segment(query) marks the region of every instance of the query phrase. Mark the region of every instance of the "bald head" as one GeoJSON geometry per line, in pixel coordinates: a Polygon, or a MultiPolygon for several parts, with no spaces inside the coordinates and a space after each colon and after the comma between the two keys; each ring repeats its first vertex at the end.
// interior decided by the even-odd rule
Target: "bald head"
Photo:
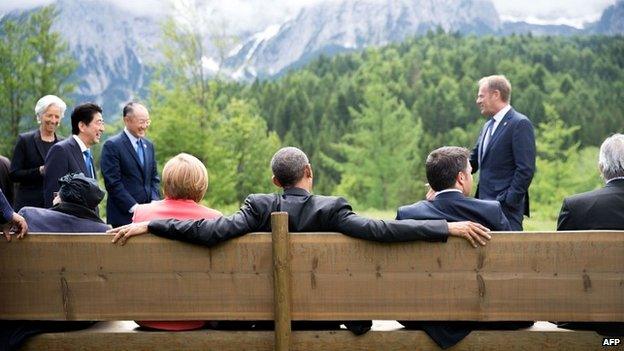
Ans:
{"type": "Polygon", "coordinates": [[[291,187],[301,181],[305,174],[306,167],[309,166],[309,160],[305,153],[296,147],[284,147],[276,152],[273,156],[271,162],[271,167],[274,177],[282,187],[287,188],[291,187]]]}

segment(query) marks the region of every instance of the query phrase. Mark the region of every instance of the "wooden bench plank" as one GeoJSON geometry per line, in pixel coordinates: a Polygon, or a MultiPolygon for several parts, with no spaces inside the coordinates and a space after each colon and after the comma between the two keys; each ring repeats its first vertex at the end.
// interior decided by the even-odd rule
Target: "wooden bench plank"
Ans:
{"type": "MultiPolygon", "coordinates": [[[[205,330],[186,332],[164,332],[138,331],[134,329],[135,324],[128,322],[102,322],[88,330],[65,333],[53,333],[36,336],[29,340],[21,350],[26,351],[38,350],[59,351],[121,350],[209,350],[221,351],[248,350],[268,351],[273,350],[273,331],[221,331],[205,330]]],[[[533,328],[516,331],[475,331],[459,343],[448,350],[535,350],[567,350],[571,351],[594,350],[601,350],[603,337],[593,332],[579,331],[573,332],[557,328],[549,323],[538,323],[533,328]]],[[[292,331],[292,343],[291,350],[312,351],[319,350],[387,350],[391,346],[391,350],[439,350],[438,346],[422,331],[372,331],[362,336],[355,336],[349,331],[292,331]]]]}
{"type": "MultiPolygon", "coordinates": [[[[464,240],[452,238],[446,243],[422,243],[382,244],[353,239],[339,234],[297,234],[291,236],[293,319],[321,320],[374,319],[624,321],[624,232],[589,232],[527,233],[494,233],[492,241],[484,248],[472,249],[464,240]]],[[[0,319],[97,320],[144,319],[273,319],[273,303],[271,240],[268,234],[246,235],[211,249],[150,236],[135,238],[123,247],[110,244],[110,236],[85,236],[30,235],[24,240],[0,244],[0,289],[4,297],[0,307],[0,319]]]]}

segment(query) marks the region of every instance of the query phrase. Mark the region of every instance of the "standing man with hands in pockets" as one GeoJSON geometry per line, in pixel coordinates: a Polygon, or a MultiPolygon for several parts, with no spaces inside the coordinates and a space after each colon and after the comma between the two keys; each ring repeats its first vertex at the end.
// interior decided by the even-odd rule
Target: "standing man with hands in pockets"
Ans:
{"type": "Polygon", "coordinates": [[[131,223],[134,210],[138,204],[148,203],[160,199],[159,187],[160,181],[158,176],[153,143],[145,138],[147,130],[151,122],[148,111],[142,104],[131,102],[124,106],[123,111],[124,130],[106,141],[103,146],[101,160],[101,169],[103,174],[105,186],[108,193],[107,206],[107,223],[115,227],[131,223]]]}
{"type": "Polygon", "coordinates": [[[529,216],[529,197],[528,190],[535,171],[536,146],[533,125],[527,117],[513,109],[510,104],[511,96],[511,85],[505,76],[499,75],[494,75],[482,78],[479,82],[479,88],[476,102],[482,115],[488,118],[471,153],[470,162],[474,172],[480,171],[479,182],[475,196],[479,199],[488,200],[496,200],[501,203],[503,211],[511,225],[511,229],[515,231],[522,231],[523,214],[529,216]]]}

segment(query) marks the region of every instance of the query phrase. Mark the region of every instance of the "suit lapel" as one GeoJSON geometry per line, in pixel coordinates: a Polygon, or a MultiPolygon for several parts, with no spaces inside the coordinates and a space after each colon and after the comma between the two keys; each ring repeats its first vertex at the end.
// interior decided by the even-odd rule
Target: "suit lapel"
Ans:
{"type": "MultiPolygon", "coordinates": [[[[71,136],[69,141],[69,145],[71,149],[71,153],[74,158],[75,161],[78,165],[82,173],[86,175],[88,174],[86,167],[86,165],[83,154],[82,154],[80,146],[74,138],[75,137],[71,136]]],[[[96,178],[96,176],[94,173],[94,178],[96,178]]]]}
{"type": "Polygon", "coordinates": [[[136,162],[137,166],[143,175],[143,170],[139,159],[136,151],[130,140],[123,130],[121,133],[122,144],[123,143],[127,150],[136,162]]]}
{"type": "Polygon", "coordinates": [[[511,108],[505,115],[501,120],[490,140],[488,144],[488,146],[484,152],[482,159],[483,160],[486,158],[489,153],[490,150],[494,147],[500,136],[507,127],[508,125],[509,120],[514,112],[513,108],[511,108]]]}

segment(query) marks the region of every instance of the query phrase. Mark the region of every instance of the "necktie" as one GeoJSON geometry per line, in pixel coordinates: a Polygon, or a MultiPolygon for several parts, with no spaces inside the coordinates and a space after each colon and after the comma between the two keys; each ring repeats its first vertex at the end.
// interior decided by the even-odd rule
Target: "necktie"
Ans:
{"type": "Polygon", "coordinates": [[[91,154],[89,149],[88,149],[83,152],[83,153],[85,157],[85,163],[87,171],[87,176],[91,178],[94,178],[93,169],[93,163],[91,154]]]}
{"type": "Polygon", "coordinates": [[[140,138],[137,142],[137,147],[136,151],[142,167],[144,164],[145,160],[143,144],[141,139],[140,138]]]}
{"type": "Polygon", "coordinates": [[[483,142],[481,156],[483,157],[484,154],[487,149],[490,140],[492,135],[493,126],[495,122],[494,118],[491,118],[486,129],[483,139],[483,142]]]}

